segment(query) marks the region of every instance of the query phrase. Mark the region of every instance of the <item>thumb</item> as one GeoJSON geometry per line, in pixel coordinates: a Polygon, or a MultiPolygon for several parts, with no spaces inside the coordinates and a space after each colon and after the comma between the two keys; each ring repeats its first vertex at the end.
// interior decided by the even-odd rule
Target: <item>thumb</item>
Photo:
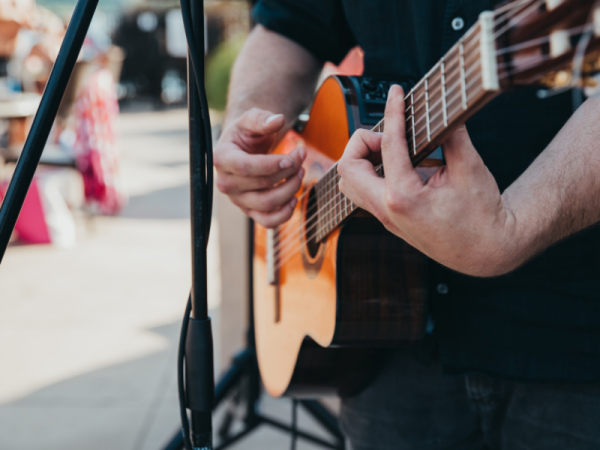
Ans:
{"type": "Polygon", "coordinates": [[[479,168],[484,165],[483,161],[473,145],[467,131],[466,126],[462,125],[452,132],[442,146],[445,161],[446,161],[447,170],[451,173],[455,173],[459,175],[464,175],[471,174],[479,168]]]}
{"type": "Polygon", "coordinates": [[[244,113],[237,121],[237,127],[243,132],[250,135],[252,137],[257,137],[276,133],[282,129],[285,123],[285,118],[283,114],[275,114],[269,111],[263,110],[256,108],[252,108],[244,113]]]}

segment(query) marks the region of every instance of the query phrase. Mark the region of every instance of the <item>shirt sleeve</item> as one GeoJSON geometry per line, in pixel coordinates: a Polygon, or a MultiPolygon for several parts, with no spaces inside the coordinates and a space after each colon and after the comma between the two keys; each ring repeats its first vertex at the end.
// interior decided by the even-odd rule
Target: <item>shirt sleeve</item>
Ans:
{"type": "Polygon", "coordinates": [[[343,6],[340,0],[260,0],[253,9],[253,16],[257,23],[272,31],[282,35],[294,41],[305,48],[321,61],[330,61],[337,65],[342,61],[351,48],[357,45],[352,32],[347,22],[343,6]]]}

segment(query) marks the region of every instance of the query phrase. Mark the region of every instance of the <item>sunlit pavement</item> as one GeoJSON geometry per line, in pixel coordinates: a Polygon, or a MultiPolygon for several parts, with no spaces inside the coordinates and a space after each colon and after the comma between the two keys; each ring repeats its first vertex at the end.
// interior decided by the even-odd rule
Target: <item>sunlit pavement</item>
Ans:
{"type": "MultiPolygon", "coordinates": [[[[51,246],[14,246],[9,249],[0,269],[0,450],[34,450],[109,449],[153,450],[162,448],[178,427],[178,415],[175,370],[177,338],[190,282],[190,251],[187,130],[186,110],[123,114],[121,121],[122,168],[131,198],[120,217],[96,217],[90,223],[80,218],[77,245],[69,249],[58,249],[51,246]]],[[[220,258],[240,259],[235,248],[219,247],[219,221],[214,224],[209,253],[209,301],[215,324],[216,366],[220,367],[221,330],[230,324],[219,307],[221,300],[220,258]]],[[[231,448],[238,449],[289,448],[289,437],[277,431],[263,428],[231,448]]],[[[288,400],[266,400],[265,411],[284,421],[291,416],[288,400]]],[[[313,431],[317,428],[301,413],[300,425],[313,431]]],[[[241,219],[236,215],[226,219],[229,228],[241,219]]],[[[297,449],[317,448],[300,442],[297,449]]],[[[242,336],[243,330],[233,330],[242,336]]]]}

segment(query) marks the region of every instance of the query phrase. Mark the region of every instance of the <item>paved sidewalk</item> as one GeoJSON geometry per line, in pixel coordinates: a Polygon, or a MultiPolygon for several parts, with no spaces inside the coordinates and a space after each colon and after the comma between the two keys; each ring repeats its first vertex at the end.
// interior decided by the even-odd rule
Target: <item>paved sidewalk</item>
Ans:
{"type": "MultiPolygon", "coordinates": [[[[120,217],[97,217],[90,226],[80,223],[78,241],[73,249],[59,249],[48,246],[14,246],[10,248],[0,270],[0,450],[67,450],[84,448],[88,450],[159,450],[178,427],[178,415],[175,375],[176,349],[180,323],[190,283],[190,249],[186,110],[163,112],[123,114],[121,124],[121,143],[124,175],[129,185],[131,201],[120,217]]],[[[221,292],[219,226],[215,223],[209,254],[211,314],[215,320],[216,356],[220,355],[219,321],[221,292]]],[[[261,429],[233,449],[276,449],[289,447],[289,439],[277,430],[261,429]]],[[[284,420],[290,417],[289,401],[272,399],[265,402],[265,412],[284,420]]],[[[315,426],[301,413],[300,424],[314,430],[315,426]]],[[[317,448],[300,443],[298,449],[317,448]]]]}

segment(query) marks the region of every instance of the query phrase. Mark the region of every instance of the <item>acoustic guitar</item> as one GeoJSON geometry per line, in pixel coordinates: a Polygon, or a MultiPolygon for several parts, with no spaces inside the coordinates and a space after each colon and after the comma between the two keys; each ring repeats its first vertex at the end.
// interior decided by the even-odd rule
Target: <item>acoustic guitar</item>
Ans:
{"type": "MultiPolygon", "coordinates": [[[[307,175],[292,220],[272,231],[255,226],[253,265],[254,313],[258,361],[264,385],[272,396],[350,395],[364,385],[375,367],[380,349],[420,339],[424,336],[427,324],[427,257],[387,231],[373,217],[358,208],[339,191],[336,165],[352,133],[359,128],[384,130],[383,112],[389,83],[358,77],[332,77],[325,80],[315,97],[309,118],[287,134],[274,151],[287,154],[301,145],[307,149],[307,175]]],[[[600,2],[589,0],[516,0],[480,15],[478,20],[465,34],[412,89],[405,89],[407,138],[413,164],[419,168],[435,170],[443,161],[428,158],[452,131],[503,91],[525,85],[538,84],[557,89],[590,82],[590,75],[600,68],[600,2]]],[[[383,177],[383,166],[376,169],[383,177]]]]}

